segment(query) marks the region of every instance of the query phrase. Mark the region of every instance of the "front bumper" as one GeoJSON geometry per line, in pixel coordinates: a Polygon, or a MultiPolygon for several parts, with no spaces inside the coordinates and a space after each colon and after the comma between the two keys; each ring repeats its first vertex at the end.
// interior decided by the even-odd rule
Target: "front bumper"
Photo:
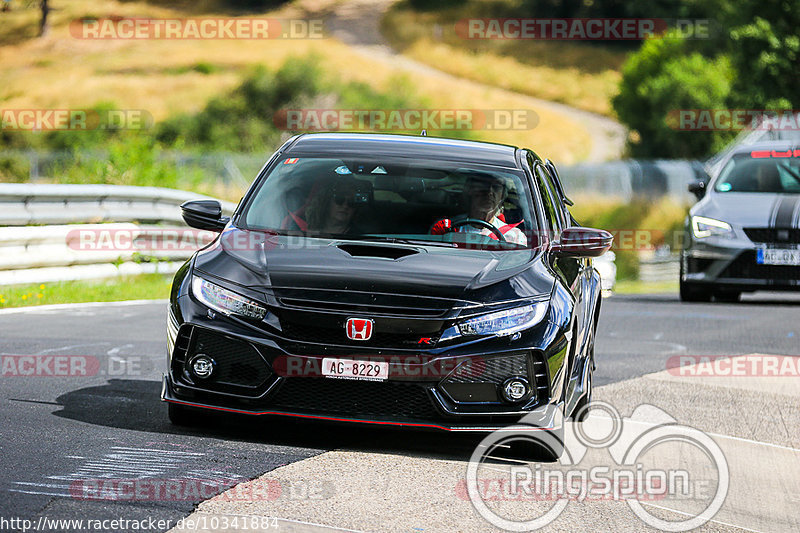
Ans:
{"type": "Polygon", "coordinates": [[[237,402],[233,402],[218,398],[214,399],[209,403],[203,400],[188,400],[176,393],[169,377],[165,375],[162,382],[161,400],[163,401],[189,407],[242,415],[291,417],[305,419],[329,422],[391,426],[454,432],[482,432],[503,431],[516,432],[523,431],[556,430],[562,426],[563,422],[557,413],[563,412],[563,403],[541,406],[525,414],[525,421],[521,422],[518,416],[507,423],[490,422],[466,424],[465,422],[447,421],[434,422],[403,420],[388,418],[382,419],[377,417],[361,418],[267,409],[254,406],[247,407],[237,402]]]}
{"type": "MultiPolygon", "coordinates": [[[[744,239],[731,239],[709,238],[702,241],[695,241],[682,253],[683,282],[711,287],[743,291],[766,290],[800,290],[800,266],[776,265],[764,265],[757,262],[758,248],[781,246],[773,243],[760,245],[744,239]]],[[[796,245],[782,245],[793,249],[796,245]]]]}
{"type": "Polygon", "coordinates": [[[569,341],[559,327],[545,320],[515,341],[497,338],[452,348],[434,348],[427,350],[401,350],[347,347],[291,342],[259,331],[237,318],[218,315],[210,316],[204,307],[185,294],[169,311],[170,336],[169,370],[164,377],[161,400],[185,406],[249,415],[273,415],[352,423],[366,423],[454,431],[492,431],[503,428],[552,429],[559,426],[552,414],[554,405],[561,406],[561,394],[554,393],[553,384],[557,377],[562,382],[569,341]],[[369,381],[326,378],[315,372],[324,356],[389,361],[389,378],[383,381],[369,381]],[[504,401],[499,388],[508,377],[521,375],[529,382],[531,394],[518,403],[504,401]],[[201,353],[211,355],[216,363],[215,378],[202,381],[191,374],[189,362],[201,353]],[[470,372],[462,372],[465,364],[470,372]],[[517,424],[523,416],[526,422],[517,424]]]}

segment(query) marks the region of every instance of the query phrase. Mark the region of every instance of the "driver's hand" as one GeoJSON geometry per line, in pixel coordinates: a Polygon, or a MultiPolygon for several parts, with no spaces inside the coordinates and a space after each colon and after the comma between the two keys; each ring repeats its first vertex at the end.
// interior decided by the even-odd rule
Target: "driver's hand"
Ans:
{"type": "Polygon", "coordinates": [[[451,219],[443,219],[436,222],[432,227],[430,233],[433,235],[442,235],[446,233],[454,231],[453,224],[451,219]]]}

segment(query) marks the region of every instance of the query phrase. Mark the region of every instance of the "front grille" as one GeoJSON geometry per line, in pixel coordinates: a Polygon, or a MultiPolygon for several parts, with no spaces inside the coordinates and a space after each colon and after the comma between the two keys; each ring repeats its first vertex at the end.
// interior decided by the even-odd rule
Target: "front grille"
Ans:
{"type": "Polygon", "coordinates": [[[194,328],[188,347],[182,357],[173,357],[173,368],[182,381],[195,386],[212,391],[256,395],[271,375],[271,369],[263,358],[253,346],[246,342],[234,338],[221,335],[202,328],[194,328]],[[210,378],[203,380],[193,378],[188,367],[189,363],[194,356],[201,353],[210,356],[216,363],[215,371],[210,378]]]}
{"type": "Polygon", "coordinates": [[[776,265],[764,265],[756,263],[756,252],[751,250],[742,253],[720,274],[719,278],[750,279],[767,280],[776,285],[797,285],[800,278],[800,266],[776,265]]]}
{"type": "Polygon", "coordinates": [[[319,301],[305,300],[287,298],[283,298],[278,301],[284,306],[301,309],[318,309],[330,311],[338,311],[357,314],[365,314],[387,316],[439,317],[450,309],[437,309],[413,307],[399,307],[386,305],[384,306],[372,304],[358,305],[351,302],[319,301]]]}
{"type": "Polygon", "coordinates": [[[296,289],[280,288],[273,291],[282,307],[287,308],[312,311],[321,310],[365,315],[380,316],[435,318],[442,317],[456,306],[456,301],[442,298],[364,292],[360,291],[345,291],[318,289],[296,289]]]}
{"type": "Polygon", "coordinates": [[[527,363],[525,353],[511,356],[495,357],[489,356],[483,359],[476,359],[462,363],[444,382],[469,384],[489,382],[498,385],[511,376],[528,376],[527,363]]]}
{"type": "Polygon", "coordinates": [[[271,407],[289,410],[353,417],[394,417],[427,420],[436,419],[438,415],[426,388],[417,384],[401,383],[388,381],[378,382],[323,378],[286,378],[273,399],[271,407]]]}
{"type": "Polygon", "coordinates": [[[756,243],[777,244],[800,244],[800,228],[743,228],[744,232],[750,240],[756,243]]]}
{"type": "Polygon", "coordinates": [[[298,341],[328,345],[338,345],[368,347],[413,347],[424,346],[418,343],[422,337],[432,337],[435,342],[439,335],[430,335],[403,333],[393,333],[373,331],[371,338],[367,341],[357,340],[352,340],[347,337],[344,325],[337,327],[327,327],[316,324],[302,324],[286,321],[282,321],[282,327],[283,333],[287,338],[298,341]]]}

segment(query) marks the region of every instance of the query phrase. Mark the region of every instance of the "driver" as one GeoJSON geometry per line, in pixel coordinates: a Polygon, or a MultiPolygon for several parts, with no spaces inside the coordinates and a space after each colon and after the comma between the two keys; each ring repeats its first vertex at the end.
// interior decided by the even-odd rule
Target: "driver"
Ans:
{"type": "Polygon", "coordinates": [[[438,220],[432,227],[430,233],[436,235],[454,231],[459,232],[477,233],[498,240],[497,235],[484,224],[470,223],[469,219],[483,221],[495,227],[507,242],[527,246],[527,240],[522,231],[517,227],[521,222],[514,224],[508,224],[500,218],[503,205],[508,195],[508,188],[504,180],[498,176],[487,175],[471,176],[466,181],[464,191],[468,201],[468,214],[457,217],[453,220],[447,219],[438,220]]]}

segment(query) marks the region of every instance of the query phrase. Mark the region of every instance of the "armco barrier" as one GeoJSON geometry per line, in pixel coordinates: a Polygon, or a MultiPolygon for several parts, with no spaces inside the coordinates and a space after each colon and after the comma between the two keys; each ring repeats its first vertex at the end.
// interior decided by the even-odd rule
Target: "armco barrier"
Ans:
{"type": "MultiPolygon", "coordinates": [[[[187,200],[209,198],[189,192],[153,187],[95,185],[0,184],[0,285],[4,285],[101,278],[152,272],[173,272],[193,251],[192,245],[198,244],[197,234],[189,234],[190,243],[180,243],[172,249],[156,250],[117,249],[113,248],[83,249],[71,241],[82,232],[122,232],[128,236],[138,236],[146,240],[151,234],[158,235],[165,227],[147,224],[165,224],[171,227],[184,227],[179,206],[187,200]],[[110,222],[105,224],[74,224],[82,222],[110,222]]],[[[235,209],[235,204],[223,202],[223,211],[229,214],[235,209]]]]}
{"type": "MultiPolygon", "coordinates": [[[[208,197],[185,191],[154,187],[102,185],[34,184],[0,184],[0,226],[14,226],[106,222],[182,223],[179,205],[188,200],[208,197]]],[[[236,205],[223,201],[223,211],[232,212],[236,205]]]]}
{"type": "Polygon", "coordinates": [[[654,282],[677,281],[679,277],[680,258],[679,254],[655,255],[640,254],[639,265],[639,279],[644,282],[654,282]]]}

